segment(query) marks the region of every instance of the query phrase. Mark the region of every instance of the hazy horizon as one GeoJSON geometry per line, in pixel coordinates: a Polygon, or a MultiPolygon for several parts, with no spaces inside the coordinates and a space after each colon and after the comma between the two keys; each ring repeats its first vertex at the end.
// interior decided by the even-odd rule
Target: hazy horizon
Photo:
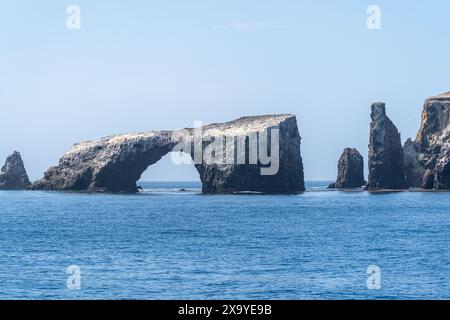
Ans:
{"type": "MultiPolygon", "coordinates": [[[[34,2],[19,0],[2,4],[0,15],[0,36],[3,56],[0,62],[0,103],[2,114],[0,154],[0,166],[14,150],[21,152],[30,179],[35,180],[42,177],[47,168],[57,164],[60,157],[74,143],[115,134],[190,127],[198,120],[205,123],[229,121],[246,115],[289,113],[297,115],[305,177],[309,181],[328,181],[336,178],[338,158],[345,147],[356,147],[363,155],[367,172],[367,147],[369,139],[370,105],[377,100],[386,102],[387,113],[401,133],[403,143],[409,137],[414,138],[419,128],[423,102],[427,97],[450,91],[450,65],[447,61],[450,53],[450,31],[447,14],[450,8],[450,2],[414,3],[407,1],[348,1],[344,4],[333,1],[268,1],[263,3],[255,0],[205,1],[130,1],[126,3],[102,0],[65,2],[46,1],[34,2]],[[69,30],[66,25],[68,15],[65,10],[72,3],[81,8],[81,30],[69,30]],[[374,4],[381,8],[381,30],[367,29],[367,7],[374,4]]],[[[142,180],[166,181],[199,181],[194,166],[174,166],[167,156],[144,173],[142,180]]]]}

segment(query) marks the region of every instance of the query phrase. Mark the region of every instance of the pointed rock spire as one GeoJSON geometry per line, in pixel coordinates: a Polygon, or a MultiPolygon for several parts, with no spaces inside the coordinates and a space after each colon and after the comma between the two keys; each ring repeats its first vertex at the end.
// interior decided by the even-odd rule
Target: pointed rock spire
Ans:
{"type": "Polygon", "coordinates": [[[371,111],[370,137],[368,163],[369,169],[368,183],[366,187],[367,190],[394,189],[402,189],[407,188],[405,179],[404,158],[404,154],[401,142],[400,134],[396,127],[386,114],[385,103],[378,102],[371,105],[371,111]]]}
{"type": "Polygon", "coordinates": [[[14,153],[7,157],[5,163],[1,169],[0,174],[0,190],[18,190],[27,189],[31,185],[25,169],[23,161],[19,152],[15,151],[14,153]]]}

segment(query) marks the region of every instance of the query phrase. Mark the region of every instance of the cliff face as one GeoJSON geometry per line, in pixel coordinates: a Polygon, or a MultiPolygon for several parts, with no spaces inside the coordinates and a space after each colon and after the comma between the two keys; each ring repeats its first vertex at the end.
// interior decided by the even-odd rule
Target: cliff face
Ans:
{"type": "Polygon", "coordinates": [[[60,190],[102,192],[120,192],[131,193],[137,191],[136,182],[147,168],[158,161],[163,156],[173,150],[180,151],[179,145],[183,145],[182,151],[191,156],[200,175],[204,193],[222,193],[248,191],[254,191],[270,193],[295,192],[304,191],[303,166],[300,151],[300,140],[295,115],[273,115],[269,116],[246,117],[226,123],[209,125],[202,127],[199,135],[197,130],[191,128],[175,131],[162,131],[112,136],[96,141],[83,142],[75,145],[60,159],[59,165],[48,169],[43,178],[32,185],[35,190],[60,190]],[[252,140],[256,143],[256,155],[261,159],[263,149],[258,147],[268,145],[268,156],[276,155],[271,163],[264,161],[254,162],[254,150],[252,140]],[[232,150],[225,144],[217,144],[223,141],[232,144],[235,148],[231,157],[226,161],[213,160],[221,151],[232,150]],[[279,133],[276,148],[271,149],[271,131],[279,133]],[[239,156],[237,150],[240,145],[244,151],[244,163],[236,161],[239,156]],[[264,175],[265,170],[270,172],[275,163],[277,170],[264,175]],[[266,144],[263,137],[269,137],[266,144]],[[211,157],[203,157],[209,153],[211,157]],[[274,159],[280,159],[276,164],[274,159]]]}
{"type": "Polygon", "coordinates": [[[0,175],[0,190],[22,190],[26,189],[30,186],[30,182],[25,169],[21,156],[19,152],[15,151],[12,155],[8,156],[3,167],[1,168],[0,175]]]}
{"type": "Polygon", "coordinates": [[[345,148],[339,160],[338,165],[338,174],[336,182],[330,185],[329,188],[336,188],[340,189],[347,188],[357,188],[361,187],[365,185],[364,174],[364,163],[362,155],[355,149],[349,148],[345,148]]]}
{"type": "Polygon", "coordinates": [[[402,189],[406,188],[404,164],[404,153],[402,148],[400,135],[397,129],[390,119],[387,117],[384,103],[379,102],[372,105],[370,132],[369,155],[368,163],[369,169],[369,179],[366,189],[369,190],[392,189],[402,189]]]}
{"type": "Polygon", "coordinates": [[[425,102],[422,114],[421,125],[418,133],[414,142],[408,140],[404,147],[409,155],[405,160],[410,169],[406,171],[407,179],[411,186],[416,187],[421,187],[425,189],[450,189],[449,157],[450,141],[450,92],[433,97],[428,98],[425,102]]]}
{"type": "Polygon", "coordinates": [[[292,115],[278,115],[274,116],[246,117],[228,123],[208,125],[204,128],[203,137],[205,141],[214,140],[217,136],[235,137],[230,141],[226,141],[234,146],[235,151],[233,156],[234,164],[208,164],[204,162],[196,165],[203,185],[203,193],[225,193],[245,191],[251,191],[267,193],[291,193],[305,190],[302,159],[300,152],[300,144],[301,140],[298,130],[296,117],[292,115]],[[272,156],[273,160],[270,164],[255,163],[251,164],[252,153],[258,153],[260,157],[267,149],[267,155],[272,156]],[[245,164],[237,164],[238,153],[246,158],[245,164]],[[246,141],[242,152],[238,152],[239,141],[246,141]],[[254,137],[258,135],[253,147],[249,137],[254,137]],[[274,132],[275,128],[278,133],[278,140],[274,132]],[[277,148],[272,149],[273,145],[277,148]]]}
{"type": "Polygon", "coordinates": [[[443,148],[438,158],[435,170],[434,189],[441,189],[450,190],[450,147],[447,143],[443,148]]]}
{"type": "Polygon", "coordinates": [[[405,170],[405,174],[407,186],[417,188],[421,188],[422,184],[423,177],[425,173],[425,169],[420,165],[418,158],[418,149],[416,144],[409,138],[405,143],[403,147],[404,152],[405,170]]]}

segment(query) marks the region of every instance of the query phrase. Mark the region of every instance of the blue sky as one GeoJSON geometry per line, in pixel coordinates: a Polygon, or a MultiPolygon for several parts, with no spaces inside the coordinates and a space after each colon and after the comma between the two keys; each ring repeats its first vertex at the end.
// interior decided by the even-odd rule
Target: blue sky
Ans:
{"type": "MultiPolygon", "coordinates": [[[[39,178],[49,166],[54,165],[72,143],[112,134],[192,126],[194,121],[215,122],[230,120],[245,115],[280,113],[293,113],[298,117],[306,179],[335,179],[337,160],[344,147],[357,147],[367,160],[370,104],[375,101],[386,101],[389,115],[401,132],[403,140],[417,133],[423,101],[426,97],[450,90],[450,40],[449,1],[264,1],[251,0],[115,1],[111,0],[35,1],[14,0],[0,5],[0,99],[1,125],[0,162],[15,149],[22,153],[31,179],[39,178]],[[71,31],[66,28],[66,9],[71,3],[81,7],[81,30],[71,31]],[[368,30],[366,9],[373,3],[381,8],[382,30],[368,30]]],[[[199,179],[192,167],[174,168],[166,158],[146,173],[144,178],[158,180],[184,180],[199,179]]]]}

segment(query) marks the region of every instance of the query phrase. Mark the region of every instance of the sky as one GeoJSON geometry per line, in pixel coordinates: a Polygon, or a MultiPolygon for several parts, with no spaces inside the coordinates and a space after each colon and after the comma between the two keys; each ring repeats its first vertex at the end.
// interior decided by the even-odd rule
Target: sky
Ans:
{"type": "MultiPolygon", "coordinates": [[[[48,167],[57,164],[60,157],[75,142],[95,139],[112,134],[192,127],[195,121],[223,122],[247,115],[291,113],[296,115],[302,142],[301,149],[306,180],[335,180],[339,156],[345,147],[356,147],[367,161],[371,102],[384,101],[389,115],[401,132],[403,141],[416,135],[425,98],[450,90],[450,36],[450,1],[325,0],[321,1],[251,0],[166,0],[156,1],[74,0],[70,1],[52,0],[31,1],[1,1],[0,11],[0,162],[16,149],[21,152],[31,180],[40,178],[48,167]],[[67,6],[78,5],[81,11],[80,29],[70,30],[67,26],[67,6]],[[381,30],[370,30],[367,26],[369,4],[380,7],[381,30]]],[[[149,168],[143,175],[144,180],[198,180],[198,175],[192,166],[174,166],[168,156],[149,168]]]]}

